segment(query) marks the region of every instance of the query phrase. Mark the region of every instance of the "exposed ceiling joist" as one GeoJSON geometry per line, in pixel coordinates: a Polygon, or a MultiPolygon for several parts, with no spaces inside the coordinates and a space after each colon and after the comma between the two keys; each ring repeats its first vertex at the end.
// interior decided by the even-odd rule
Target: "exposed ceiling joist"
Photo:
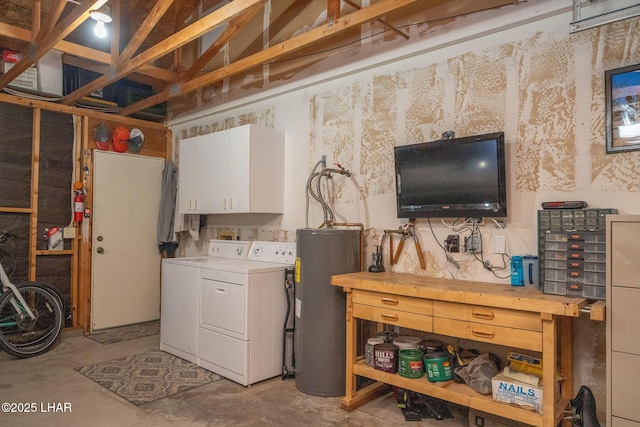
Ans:
{"type": "MultiPolygon", "coordinates": [[[[98,64],[111,64],[111,54],[98,50],[67,41],[61,40],[52,48],[78,58],[83,58],[87,61],[98,64]]],[[[146,75],[150,77],[169,82],[178,81],[179,75],[175,72],[151,65],[147,65],[137,70],[138,73],[146,75]]],[[[26,42],[30,42],[30,32],[22,28],[0,22],[0,35],[9,38],[26,42]]],[[[69,59],[67,62],[73,61],[69,59]]]]}
{"type": "MultiPolygon", "coordinates": [[[[414,3],[420,0],[383,0],[379,2],[334,20],[330,27],[328,24],[319,27],[280,43],[201,76],[174,84],[162,91],[146,99],[130,105],[122,109],[119,114],[128,115],[166,101],[171,97],[186,94],[208,85],[213,84],[227,77],[232,76],[257,66],[268,62],[276,58],[313,44],[326,38],[376,19],[383,15],[402,8],[414,3]]],[[[429,2],[431,6],[445,3],[449,0],[434,0],[429,2]]]]}
{"type": "Polygon", "coordinates": [[[118,59],[118,63],[122,63],[128,61],[135,53],[171,5],[173,4],[174,0],[159,0],[134,35],[125,49],[123,50],[118,59]]]}
{"type": "Polygon", "coordinates": [[[230,21],[226,29],[195,62],[192,67],[183,74],[182,80],[188,80],[196,76],[207,64],[229,41],[261,8],[261,5],[255,5],[247,10],[243,13],[230,21]]]}
{"type": "MultiPolygon", "coordinates": [[[[223,93],[232,88],[260,84],[261,79],[286,78],[322,60],[332,49],[348,46],[371,33],[371,28],[360,28],[366,23],[377,22],[395,36],[379,38],[380,43],[410,36],[390,23],[431,26],[430,21],[442,21],[462,15],[520,2],[514,0],[271,0],[267,9],[263,0],[1,0],[10,6],[0,18],[0,41],[6,41],[5,48],[18,50],[23,53],[23,59],[0,78],[0,90],[51,49],[64,52],[63,62],[78,69],[92,71],[79,79],[62,100],[62,104],[71,104],[124,78],[132,81],[121,87],[133,89],[137,82],[153,88],[155,94],[120,109],[120,115],[131,115],[166,101],[213,85],[218,86],[214,91],[223,93]],[[109,4],[113,21],[110,28],[111,39],[101,43],[92,38],[87,20],[90,11],[105,5],[109,4]],[[204,35],[225,24],[226,28],[208,35],[209,48],[198,44],[204,35]],[[87,83],[93,72],[101,77],[87,83]],[[255,78],[241,79],[242,75],[250,76],[255,73],[255,78]],[[281,60],[296,59],[286,63],[281,60]]],[[[131,102],[147,94],[145,89],[126,100],[131,102]]]]}
{"type": "Polygon", "coordinates": [[[172,35],[128,61],[117,66],[113,73],[97,78],[90,83],[64,97],[62,102],[67,105],[113,82],[125,77],[139,68],[194,40],[214,28],[240,14],[250,7],[260,3],[264,3],[268,0],[235,0],[172,35]]]}

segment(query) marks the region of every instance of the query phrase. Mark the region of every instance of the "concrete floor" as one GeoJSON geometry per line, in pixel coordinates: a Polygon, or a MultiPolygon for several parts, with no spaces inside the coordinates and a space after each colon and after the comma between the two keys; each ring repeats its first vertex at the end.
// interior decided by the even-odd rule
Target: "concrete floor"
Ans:
{"type": "Polygon", "coordinates": [[[12,413],[0,412],[0,425],[5,426],[128,426],[297,426],[308,424],[315,426],[396,426],[403,425],[419,427],[429,426],[456,427],[468,425],[466,409],[453,405],[449,406],[455,418],[442,421],[426,420],[415,422],[405,422],[391,395],[382,396],[351,412],[340,409],[340,398],[324,398],[304,394],[295,389],[295,380],[283,380],[278,377],[246,388],[225,379],[140,406],[136,406],[75,371],[74,368],[152,350],[159,349],[159,335],[106,345],[95,342],[76,331],[64,333],[56,347],[46,354],[30,359],[16,359],[0,352],[0,403],[36,403],[36,413],[12,413]],[[42,411],[50,402],[71,410],[57,413],[42,411]]]}

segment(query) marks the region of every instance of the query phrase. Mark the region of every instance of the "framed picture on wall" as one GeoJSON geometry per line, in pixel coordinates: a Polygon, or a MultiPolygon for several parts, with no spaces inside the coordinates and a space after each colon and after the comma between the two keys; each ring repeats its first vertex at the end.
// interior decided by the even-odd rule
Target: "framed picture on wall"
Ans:
{"type": "Polygon", "coordinates": [[[640,150],[640,64],[605,71],[606,128],[606,153],[612,153],[636,150],[640,150]]]}

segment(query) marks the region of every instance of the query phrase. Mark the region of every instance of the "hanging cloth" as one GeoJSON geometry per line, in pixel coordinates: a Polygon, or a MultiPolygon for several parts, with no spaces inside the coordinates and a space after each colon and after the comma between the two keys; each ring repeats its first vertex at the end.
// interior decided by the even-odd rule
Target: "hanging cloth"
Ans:
{"type": "Polygon", "coordinates": [[[172,257],[177,247],[177,239],[174,238],[174,223],[176,203],[177,187],[177,169],[173,161],[168,160],[165,165],[163,172],[160,205],[159,209],[157,239],[161,253],[166,251],[168,256],[172,257]]]}

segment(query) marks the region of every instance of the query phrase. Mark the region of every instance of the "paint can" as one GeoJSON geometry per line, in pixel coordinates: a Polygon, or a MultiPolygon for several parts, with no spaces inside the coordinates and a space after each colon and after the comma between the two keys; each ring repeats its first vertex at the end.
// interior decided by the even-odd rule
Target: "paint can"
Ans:
{"type": "Polygon", "coordinates": [[[398,373],[398,354],[399,350],[398,346],[391,343],[383,343],[374,345],[374,364],[375,369],[391,373],[398,373]]]}
{"type": "Polygon", "coordinates": [[[443,341],[438,340],[430,339],[428,340],[423,340],[420,345],[420,349],[425,353],[431,353],[441,351],[443,351],[444,345],[443,341]]]}
{"type": "Polygon", "coordinates": [[[404,377],[411,378],[420,378],[424,375],[423,366],[423,355],[422,351],[414,349],[406,349],[404,350],[399,350],[399,374],[404,377]]]}
{"type": "Polygon", "coordinates": [[[425,354],[424,359],[424,365],[428,380],[432,382],[450,381],[453,377],[453,373],[451,363],[446,353],[444,352],[433,352],[425,354]]]}
{"type": "Polygon", "coordinates": [[[397,345],[400,350],[410,349],[415,350],[419,349],[419,347],[421,340],[420,338],[411,336],[399,336],[393,339],[393,344],[397,345]]]}

